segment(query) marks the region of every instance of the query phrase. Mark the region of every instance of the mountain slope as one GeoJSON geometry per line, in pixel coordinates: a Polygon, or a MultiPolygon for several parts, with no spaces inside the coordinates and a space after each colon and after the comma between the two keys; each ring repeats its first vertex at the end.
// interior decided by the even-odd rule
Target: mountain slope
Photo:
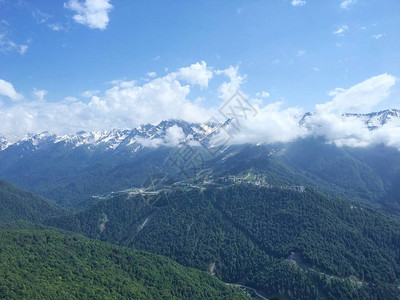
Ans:
{"type": "Polygon", "coordinates": [[[85,212],[70,216],[51,220],[49,224],[84,234],[91,237],[168,256],[185,265],[211,271],[224,281],[252,286],[265,295],[303,299],[315,298],[326,299],[351,299],[355,298],[372,299],[376,297],[394,298],[400,278],[400,237],[398,231],[400,223],[396,218],[392,218],[366,207],[360,207],[343,200],[329,198],[311,190],[301,193],[286,190],[237,185],[220,188],[173,190],[155,195],[124,195],[103,201],[85,212]]]}
{"type": "Polygon", "coordinates": [[[40,222],[45,220],[45,219],[61,215],[65,213],[63,209],[43,198],[22,190],[11,184],[0,179],[0,222],[8,222],[21,220],[35,222],[40,222]]]}
{"type": "Polygon", "coordinates": [[[51,231],[19,230],[21,231],[0,231],[0,299],[7,299],[179,299],[248,299],[243,293],[233,289],[209,275],[199,271],[183,267],[172,261],[163,257],[90,240],[79,236],[62,234],[51,231]]]}

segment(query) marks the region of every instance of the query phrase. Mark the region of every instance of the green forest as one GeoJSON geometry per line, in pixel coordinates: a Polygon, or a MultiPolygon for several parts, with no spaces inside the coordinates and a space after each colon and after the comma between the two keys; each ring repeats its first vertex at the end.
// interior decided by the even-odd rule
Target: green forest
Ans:
{"type": "Polygon", "coordinates": [[[111,245],[106,243],[95,241],[76,235],[58,233],[50,230],[0,230],[0,299],[161,299],[249,299],[242,291],[230,287],[208,274],[194,269],[185,268],[169,259],[156,255],[111,245]]]}
{"type": "Polygon", "coordinates": [[[318,298],[333,299],[377,299],[383,295],[389,299],[396,299],[398,292],[400,265],[400,240],[398,219],[384,214],[365,206],[356,206],[347,201],[329,197],[310,189],[303,193],[280,189],[273,189],[244,185],[236,185],[219,188],[200,189],[176,189],[161,193],[156,196],[124,195],[103,201],[85,212],[48,220],[47,224],[83,234],[90,237],[167,256],[186,266],[207,270],[213,265],[216,276],[226,282],[244,284],[255,288],[266,295],[302,299],[318,298]]]}

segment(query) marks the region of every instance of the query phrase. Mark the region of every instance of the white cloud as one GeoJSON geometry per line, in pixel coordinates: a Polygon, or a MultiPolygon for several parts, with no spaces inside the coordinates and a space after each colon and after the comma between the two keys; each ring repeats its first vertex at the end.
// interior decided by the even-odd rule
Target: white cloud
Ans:
{"type": "Polygon", "coordinates": [[[0,79],[0,95],[6,96],[11,99],[16,101],[24,99],[23,98],[23,96],[21,94],[17,93],[14,87],[11,83],[4,80],[0,79]]]}
{"type": "Polygon", "coordinates": [[[182,128],[177,125],[173,125],[172,127],[167,128],[164,140],[160,138],[152,138],[154,139],[140,137],[135,140],[142,145],[142,146],[150,148],[156,148],[160,146],[164,146],[171,147],[177,146],[184,141],[186,137],[182,129],[182,128]]]}
{"type": "Polygon", "coordinates": [[[344,116],[343,112],[371,112],[386,99],[397,80],[393,75],[383,74],[366,80],[347,89],[337,89],[330,93],[332,100],[316,106],[316,112],[306,119],[307,127],[299,126],[299,121],[305,112],[300,108],[285,108],[282,102],[273,103],[263,106],[250,99],[258,113],[254,118],[241,119],[240,131],[231,131],[234,138],[232,142],[237,144],[250,142],[254,143],[265,142],[263,143],[286,142],[311,135],[324,137],[329,143],[333,143],[338,146],[363,147],[380,144],[400,148],[400,119],[393,119],[378,129],[371,131],[360,118],[351,116],[344,116]]]}
{"type": "Polygon", "coordinates": [[[18,52],[22,55],[24,55],[28,49],[29,48],[28,45],[21,45],[19,46],[19,50],[18,52]]]}
{"type": "Polygon", "coordinates": [[[292,6],[302,6],[306,5],[306,1],[302,0],[292,0],[292,3],[291,1],[292,6]]]}
{"type": "Polygon", "coordinates": [[[231,133],[233,137],[232,143],[236,144],[247,143],[254,143],[263,142],[267,143],[288,142],[292,141],[300,137],[304,137],[308,134],[306,129],[299,126],[299,121],[303,114],[303,110],[299,108],[283,108],[283,102],[275,102],[262,107],[253,103],[254,106],[258,113],[255,117],[249,116],[246,121],[243,117],[240,124],[239,131],[232,129],[231,133]]]}
{"type": "Polygon", "coordinates": [[[377,35],[373,35],[372,38],[377,40],[383,37],[383,34],[375,34],[377,35]]]}
{"type": "Polygon", "coordinates": [[[45,100],[45,97],[48,93],[48,91],[44,90],[38,90],[35,88],[32,93],[33,93],[33,94],[37,101],[42,102],[46,101],[45,100]]]}
{"type": "Polygon", "coordinates": [[[86,0],[83,2],[76,0],[70,0],[64,4],[64,7],[73,11],[76,13],[73,18],[76,22],[87,26],[94,29],[106,29],[109,22],[109,13],[113,7],[110,3],[110,0],[86,0]]]}
{"type": "Polygon", "coordinates": [[[188,67],[180,68],[178,72],[177,73],[177,77],[186,81],[193,85],[198,85],[202,88],[207,88],[209,80],[213,77],[213,73],[208,67],[207,69],[207,64],[203,61],[200,63],[195,63],[188,67]]]}
{"type": "Polygon", "coordinates": [[[345,113],[346,112],[354,112],[358,113],[369,112],[378,104],[385,100],[389,94],[391,88],[396,84],[396,78],[393,76],[385,73],[381,75],[373,77],[347,89],[338,88],[330,92],[329,95],[333,97],[332,101],[322,104],[316,106],[317,111],[345,113]]]}
{"type": "Polygon", "coordinates": [[[342,5],[340,5],[342,9],[347,9],[352,5],[356,3],[356,0],[345,0],[340,4],[342,5]]]}
{"type": "Polygon", "coordinates": [[[167,129],[165,140],[168,146],[176,146],[184,140],[186,136],[185,135],[181,127],[175,125],[167,129]]]}
{"type": "Polygon", "coordinates": [[[241,85],[244,81],[246,77],[247,76],[243,76],[239,75],[238,70],[238,66],[234,67],[230,67],[224,70],[218,70],[214,72],[218,75],[224,75],[228,77],[230,81],[227,81],[221,84],[218,89],[219,97],[220,98],[224,100],[228,100],[229,99],[239,90],[241,85]]]}
{"type": "Polygon", "coordinates": [[[63,26],[56,23],[52,24],[49,24],[48,26],[51,30],[56,31],[60,31],[64,30],[64,27],[63,26]]]}
{"type": "Polygon", "coordinates": [[[83,97],[86,98],[92,98],[92,97],[97,95],[101,92],[98,90],[87,90],[81,93],[82,98],[83,97]]]}
{"type": "MultiPolygon", "coordinates": [[[[35,90],[33,99],[23,100],[22,95],[18,94],[10,83],[0,80],[0,94],[19,101],[12,102],[0,107],[0,135],[11,139],[24,136],[28,132],[41,132],[47,130],[57,134],[69,134],[83,130],[89,131],[116,128],[133,128],[139,125],[150,123],[155,124],[168,119],[180,119],[190,122],[204,122],[214,117],[223,122],[224,120],[217,107],[206,107],[202,97],[196,96],[198,100],[194,101],[189,100],[191,93],[191,85],[184,83],[191,81],[202,86],[208,85],[208,80],[198,78],[209,78],[202,75],[194,76],[182,76],[181,68],[162,77],[157,77],[140,84],[136,81],[116,80],[111,82],[112,86],[103,92],[93,91],[83,92],[91,99],[84,101],[70,96],[60,101],[45,101],[46,90],[35,90]]],[[[386,145],[400,148],[400,120],[394,120],[371,132],[360,119],[352,117],[342,117],[343,112],[370,112],[380,106],[389,94],[396,82],[396,78],[388,73],[371,78],[346,89],[336,89],[330,93],[332,100],[316,105],[316,113],[308,118],[307,122],[312,131],[298,124],[305,111],[300,107],[286,107],[282,102],[264,104],[261,99],[247,98],[257,113],[249,113],[241,118],[239,131],[231,126],[232,143],[260,143],[289,142],[298,138],[315,135],[324,137],[330,142],[340,146],[346,145],[356,147],[382,143],[386,145]]],[[[245,81],[246,76],[239,73],[238,67],[230,67],[226,69],[214,71],[214,75],[229,78],[219,86],[216,92],[223,101],[230,99],[245,81]]],[[[183,131],[175,125],[167,133],[165,139],[142,139],[137,141],[148,147],[169,146],[176,145],[185,138],[183,131]]],[[[193,72],[197,71],[201,74],[210,69],[205,64],[200,63],[187,67],[193,72]]],[[[268,92],[257,93],[257,97],[267,96],[268,92]]],[[[206,94],[211,94],[209,89],[206,94]]]]}
{"type": "Polygon", "coordinates": [[[400,149],[400,119],[393,118],[384,125],[375,130],[370,130],[365,124],[363,119],[355,116],[344,115],[343,112],[351,112],[362,113],[371,112],[387,98],[396,82],[396,78],[393,75],[383,74],[366,80],[347,89],[337,89],[330,93],[334,100],[316,106],[316,113],[308,117],[306,121],[311,130],[311,134],[324,137],[328,142],[333,143],[338,146],[363,147],[380,144],[396,147],[400,149]]]}
{"type": "Polygon", "coordinates": [[[135,86],[137,82],[136,80],[127,81],[125,80],[116,79],[109,82],[109,83],[113,85],[117,86],[121,88],[126,88],[135,86]]]}
{"type": "Polygon", "coordinates": [[[7,38],[8,37],[4,34],[0,34],[0,51],[4,53],[7,53],[15,51],[19,53],[20,55],[24,55],[28,49],[28,45],[23,44],[19,44],[7,38]]]}
{"type": "Polygon", "coordinates": [[[54,16],[43,12],[38,9],[37,9],[32,12],[33,19],[34,18],[37,22],[37,23],[41,24],[45,23],[50,19],[54,17],[54,16]]]}
{"type": "Polygon", "coordinates": [[[148,77],[153,78],[157,76],[157,73],[155,72],[149,72],[147,73],[148,77]]]}
{"type": "MultiPolygon", "coordinates": [[[[115,80],[111,82],[112,86],[103,92],[91,91],[84,92],[85,96],[91,96],[89,101],[82,101],[70,98],[59,101],[44,101],[47,91],[34,89],[32,99],[19,102],[9,106],[0,108],[0,136],[13,137],[22,137],[28,132],[36,132],[49,131],[59,134],[68,134],[83,130],[89,131],[116,128],[133,128],[142,124],[150,123],[154,124],[167,119],[180,119],[192,122],[203,122],[208,120],[212,114],[212,109],[202,107],[199,102],[193,102],[188,99],[192,86],[183,83],[188,79],[205,87],[206,82],[203,75],[204,71],[201,67],[199,77],[189,75],[185,72],[181,73],[180,70],[168,74],[162,77],[155,78],[143,84],[139,84],[135,81],[115,80]]],[[[20,99],[17,93],[12,93],[9,88],[7,94],[15,99],[20,99]]],[[[170,140],[174,142],[174,136],[172,131],[170,140]]],[[[196,74],[197,67],[192,71],[196,74]]],[[[204,65],[200,63],[193,66],[204,65]]]]}
{"type": "Polygon", "coordinates": [[[299,57],[303,56],[306,52],[305,50],[299,50],[296,55],[299,57]]]}
{"type": "Polygon", "coordinates": [[[270,97],[270,93],[266,92],[267,91],[264,91],[256,93],[256,95],[257,97],[266,98],[270,97]]]}
{"type": "Polygon", "coordinates": [[[316,136],[322,136],[330,143],[332,143],[338,146],[361,147],[366,147],[372,145],[377,145],[382,144],[400,149],[400,119],[395,119],[389,120],[387,123],[377,129],[371,131],[363,122],[363,120],[354,116],[347,116],[347,117],[331,113],[320,113],[309,117],[308,121],[312,126],[312,134],[316,136]]]}
{"type": "Polygon", "coordinates": [[[341,25],[337,30],[333,32],[335,35],[341,34],[348,30],[349,29],[347,25],[341,25]]]}
{"type": "Polygon", "coordinates": [[[72,96],[68,96],[63,99],[66,101],[71,102],[75,102],[79,100],[78,98],[72,96]]]}

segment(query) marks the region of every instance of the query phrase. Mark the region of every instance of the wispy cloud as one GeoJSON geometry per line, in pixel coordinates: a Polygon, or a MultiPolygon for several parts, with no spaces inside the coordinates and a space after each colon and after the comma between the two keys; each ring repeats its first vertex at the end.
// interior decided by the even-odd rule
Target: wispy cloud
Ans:
{"type": "Polygon", "coordinates": [[[101,92],[98,90],[87,90],[81,93],[82,98],[83,97],[86,98],[92,98],[92,97],[97,95],[101,92]]]}
{"type": "Polygon", "coordinates": [[[292,0],[292,3],[291,1],[292,6],[302,6],[306,5],[306,1],[304,0],[292,0]]]}
{"type": "Polygon", "coordinates": [[[296,55],[299,57],[304,56],[306,52],[305,50],[298,50],[296,55]]]}
{"type": "Polygon", "coordinates": [[[56,31],[60,31],[64,30],[64,27],[62,25],[55,23],[53,24],[48,24],[48,26],[51,30],[56,31]]]}
{"type": "Polygon", "coordinates": [[[24,55],[25,54],[29,47],[27,44],[19,44],[7,38],[8,37],[4,34],[0,34],[0,51],[4,53],[14,52],[15,51],[19,53],[20,55],[24,55]]]}
{"type": "Polygon", "coordinates": [[[41,11],[42,10],[36,9],[32,12],[32,15],[34,19],[35,19],[37,23],[41,24],[45,23],[50,19],[54,17],[54,16],[41,11]]]}
{"type": "Polygon", "coordinates": [[[340,4],[342,5],[340,5],[342,9],[348,9],[351,5],[355,4],[357,0],[345,0],[340,4]]]}
{"type": "Polygon", "coordinates": [[[48,93],[48,91],[44,90],[39,90],[35,88],[34,89],[32,93],[37,101],[39,102],[43,102],[45,101],[45,97],[48,93]]]}
{"type": "Polygon", "coordinates": [[[377,40],[383,37],[383,34],[376,34],[372,36],[372,38],[377,40]]]}
{"type": "Polygon", "coordinates": [[[333,32],[333,34],[338,35],[343,33],[349,29],[350,28],[346,25],[343,25],[339,26],[339,28],[333,32]]]}
{"type": "Polygon", "coordinates": [[[16,101],[24,99],[23,98],[23,96],[17,92],[16,91],[14,87],[11,83],[4,80],[0,79],[0,96],[5,96],[11,99],[16,101]]]}
{"type": "Polygon", "coordinates": [[[264,91],[256,93],[256,95],[257,97],[266,98],[270,97],[270,93],[266,92],[267,91],[264,91]]]}

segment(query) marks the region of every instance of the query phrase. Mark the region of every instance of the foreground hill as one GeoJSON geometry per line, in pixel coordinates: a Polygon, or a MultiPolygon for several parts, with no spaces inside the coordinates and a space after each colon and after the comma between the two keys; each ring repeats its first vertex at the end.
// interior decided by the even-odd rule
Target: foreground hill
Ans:
{"type": "Polygon", "coordinates": [[[242,292],[229,287],[215,278],[203,272],[183,267],[169,259],[135,250],[115,246],[74,235],[61,234],[48,230],[43,231],[29,230],[2,230],[0,234],[0,299],[158,299],[248,299],[242,292]]]}
{"type": "Polygon", "coordinates": [[[344,200],[330,198],[312,190],[302,193],[286,190],[251,186],[236,185],[219,188],[173,190],[155,195],[124,195],[103,201],[85,212],[70,216],[51,220],[49,224],[116,244],[132,247],[168,256],[185,265],[209,271],[227,282],[244,284],[255,288],[264,295],[304,299],[316,298],[323,299],[397,299],[400,274],[400,223],[398,219],[389,217],[367,207],[353,205],[344,200]]]}
{"type": "Polygon", "coordinates": [[[22,190],[11,184],[0,179],[0,223],[22,220],[24,221],[39,222],[43,221],[48,218],[58,216],[64,213],[63,209],[43,198],[22,190]]]}

